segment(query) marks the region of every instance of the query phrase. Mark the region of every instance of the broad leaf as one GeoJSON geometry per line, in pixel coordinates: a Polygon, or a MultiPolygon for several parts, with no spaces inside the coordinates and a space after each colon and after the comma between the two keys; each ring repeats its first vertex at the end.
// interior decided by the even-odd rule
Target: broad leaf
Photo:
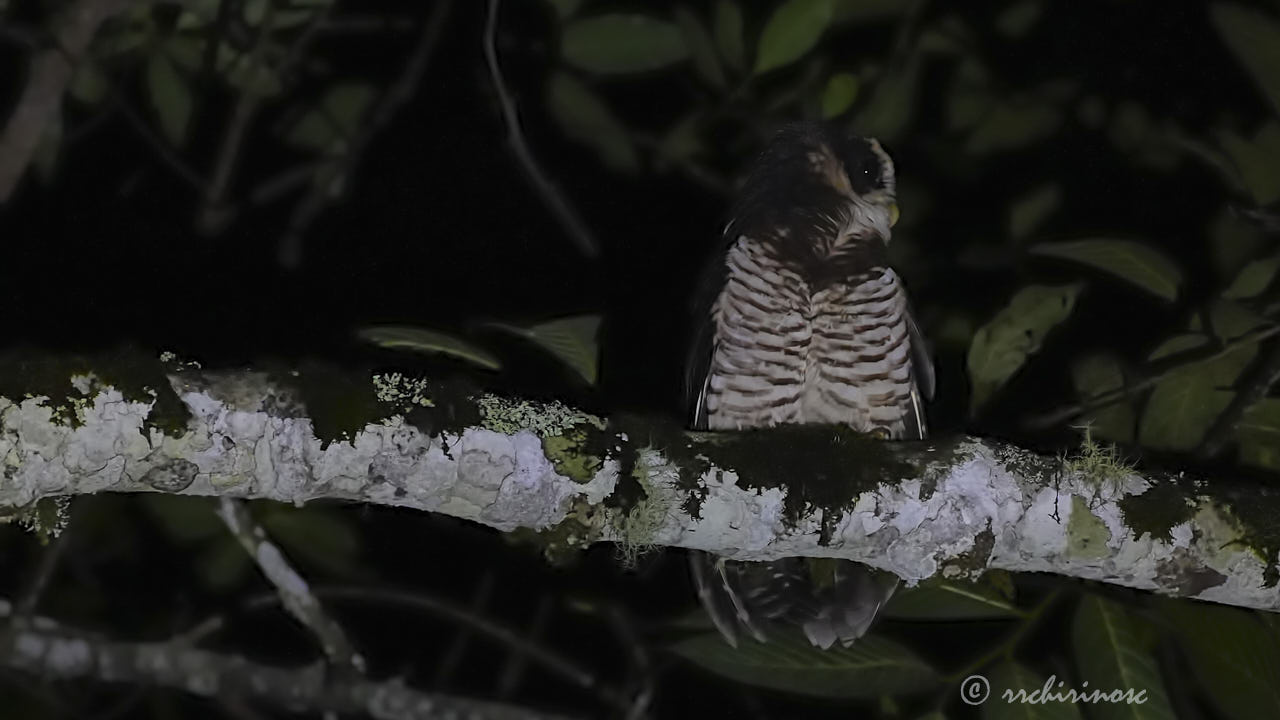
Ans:
{"type": "MultiPolygon", "coordinates": [[[[1230,401],[1232,394],[1219,388],[1229,387],[1257,349],[1247,345],[1240,350],[1214,360],[1187,364],[1168,374],[1153,390],[1144,408],[1139,433],[1141,443],[1147,446],[1178,451],[1189,451],[1197,446],[1210,426],[1230,401]]],[[[1201,334],[1192,333],[1172,337],[1151,354],[1151,360],[1157,360],[1205,344],[1208,340],[1201,334]]]]}
{"type": "Polygon", "coordinates": [[[164,52],[156,52],[149,57],[147,68],[147,85],[150,102],[159,119],[161,128],[166,138],[175,146],[181,146],[185,140],[192,112],[193,100],[188,83],[179,73],[171,59],[164,52]]]}
{"type": "Polygon", "coordinates": [[[1249,72],[1255,83],[1276,111],[1280,114],[1280,24],[1273,15],[1234,3],[1216,3],[1210,9],[1210,16],[1215,27],[1237,59],[1249,72]]]}
{"type": "Polygon", "coordinates": [[[686,8],[678,6],[675,10],[675,18],[683,34],[685,42],[691,53],[695,70],[702,79],[714,88],[723,89],[727,86],[727,80],[709,33],[695,14],[686,8]]]}
{"type": "Polygon", "coordinates": [[[359,536],[345,516],[335,510],[316,506],[301,508],[276,505],[262,515],[261,522],[269,537],[280,545],[288,557],[338,576],[352,576],[357,568],[357,559],[360,546],[359,536]]]}
{"type": "Polygon", "coordinates": [[[554,74],[549,82],[547,103],[552,116],[570,138],[593,147],[605,165],[617,171],[633,173],[639,169],[639,160],[629,134],[626,129],[599,97],[585,85],[566,73],[560,72],[554,74]]]}
{"type": "Polygon", "coordinates": [[[1221,133],[1220,141],[1239,174],[1240,181],[1249,192],[1258,205],[1265,206],[1280,200],[1280,122],[1273,119],[1262,126],[1252,140],[1247,140],[1232,132],[1221,133]]]}
{"type": "Polygon", "coordinates": [[[881,612],[882,616],[902,620],[925,620],[944,621],[1017,618],[1024,614],[992,587],[983,584],[954,581],[939,581],[897,591],[881,612]]]}
{"type": "Polygon", "coordinates": [[[407,350],[427,354],[439,354],[463,360],[488,370],[498,370],[501,366],[500,361],[490,353],[458,337],[440,332],[421,328],[405,326],[376,326],[361,329],[357,334],[361,339],[383,348],[398,350],[407,350]]]}
{"type": "Polygon", "coordinates": [[[583,0],[548,0],[548,3],[552,6],[560,20],[564,20],[574,15],[581,5],[583,0]]]}
{"type": "Polygon", "coordinates": [[[304,115],[287,133],[286,140],[295,146],[322,152],[335,152],[346,145],[354,135],[374,97],[374,89],[369,84],[337,84],[327,91],[317,107],[304,115]]]}
{"type": "Polygon", "coordinates": [[[1000,33],[1011,38],[1020,38],[1026,35],[1031,28],[1041,16],[1044,9],[1043,3],[1038,0],[1021,0],[1009,6],[996,17],[995,26],[1000,33]]]}
{"type": "Polygon", "coordinates": [[[1040,186],[1021,196],[1014,204],[1010,211],[1009,224],[1009,236],[1016,240],[1021,240],[1035,232],[1048,216],[1058,209],[1062,200],[1062,191],[1060,185],[1053,183],[1040,186]]]}
{"type": "Polygon", "coordinates": [[[924,55],[915,53],[893,71],[879,78],[867,102],[856,114],[854,124],[862,132],[885,141],[893,141],[909,128],[915,110],[917,91],[924,64],[924,55]]]}
{"type": "MultiPolygon", "coordinates": [[[[981,704],[981,717],[985,720],[1082,720],[1081,711],[1076,704],[1065,702],[1038,702],[1039,696],[1031,699],[1032,693],[1043,690],[1049,678],[1015,661],[1006,661],[990,669],[984,678],[989,682],[990,695],[981,704]]],[[[1049,690],[1059,693],[1063,688],[1054,683],[1049,690]]],[[[962,692],[966,691],[972,684],[962,685],[962,692]]],[[[1057,682],[1067,681],[1064,677],[1057,682]]]]}
{"type": "Polygon", "coordinates": [[[1016,293],[1008,305],[975,333],[968,354],[968,370],[972,386],[971,407],[975,409],[982,406],[990,396],[1021,368],[1029,356],[1037,352],[1049,331],[1068,317],[1083,286],[1079,283],[1059,286],[1034,285],[1023,288],[1016,293]]]}
{"type": "Polygon", "coordinates": [[[910,4],[899,0],[835,0],[833,11],[833,22],[852,25],[888,20],[902,15],[910,9],[910,4]]]}
{"type": "Polygon", "coordinates": [[[833,5],[833,0],[786,0],[769,18],[760,37],[754,70],[758,74],[784,66],[801,58],[815,46],[831,22],[833,5]]]}
{"type": "Polygon", "coordinates": [[[729,66],[740,73],[746,66],[745,45],[743,37],[744,31],[744,24],[741,8],[732,0],[718,0],[715,7],[714,32],[717,46],[722,57],[729,66]]]}
{"type": "Polygon", "coordinates": [[[966,151],[976,155],[983,155],[1023,148],[1041,140],[1054,133],[1062,123],[1062,113],[1058,108],[1043,101],[1024,101],[1015,103],[1009,102],[996,104],[988,109],[975,126],[966,143],[966,151]]]}
{"type": "MultiPolygon", "coordinates": [[[[1119,362],[1113,354],[1094,353],[1080,358],[1073,363],[1071,373],[1074,387],[1084,402],[1091,398],[1119,390],[1124,386],[1124,378],[1119,362]]],[[[1088,415],[1084,420],[1096,437],[1116,442],[1129,443],[1133,441],[1136,422],[1136,415],[1132,402],[1125,397],[1112,404],[1101,408],[1088,415]]]]}
{"type": "Polygon", "coordinates": [[[1223,293],[1223,298],[1234,299],[1246,299],[1258,296],[1270,286],[1280,268],[1280,255],[1253,261],[1244,266],[1237,275],[1232,283],[1223,293]]]}
{"type": "Polygon", "coordinates": [[[765,643],[744,637],[736,649],[727,644],[718,632],[709,632],[693,636],[676,644],[672,649],[686,659],[712,672],[749,685],[806,695],[836,698],[870,697],[905,694],[927,690],[935,686],[937,679],[935,671],[905,647],[889,640],[872,636],[865,636],[848,648],[837,646],[828,650],[818,649],[797,633],[779,637],[765,643]]]}
{"type": "Polygon", "coordinates": [[[1273,470],[1280,470],[1280,398],[1265,398],[1247,408],[1236,427],[1237,436],[1239,443],[1239,458],[1241,463],[1273,470]]]}
{"type": "Polygon", "coordinates": [[[179,543],[193,543],[220,537],[226,532],[226,527],[215,513],[215,508],[210,498],[148,493],[139,497],[142,505],[169,536],[179,543]]]}
{"type": "Polygon", "coordinates": [[[495,323],[491,326],[526,338],[540,346],[573,370],[591,385],[595,384],[598,378],[598,361],[599,353],[598,336],[600,317],[596,315],[585,315],[564,318],[526,327],[495,323]]]}
{"type": "Polygon", "coordinates": [[[821,101],[822,114],[824,119],[831,119],[845,112],[856,100],[859,85],[857,77],[850,73],[839,73],[830,77],[824,89],[821,101]]]}
{"type": "Polygon", "coordinates": [[[1193,670],[1193,677],[1207,689],[1210,696],[1227,717],[1239,720],[1272,717],[1280,706],[1280,635],[1272,625],[1259,619],[1257,612],[1207,603],[1184,601],[1165,601],[1161,609],[1175,629],[1193,670]]]}
{"type": "Polygon", "coordinates": [[[1037,255],[1062,258],[1090,266],[1121,278],[1153,294],[1170,301],[1175,300],[1182,282],[1182,273],[1174,263],[1160,252],[1144,244],[1132,241],[1105,239],[1089,239],[1067,242],[1041,244],[1032,247],[1030,251],[1037,255]]]}
{"type": "Polygon", "coordinates": [[[1078,674],[1090,684],[1085,690],[1109,693],[1115,690],[1145,693],[1145,702],[1124,703],[1099,702],[1090,704],[1091,716],[1100,720],[1171,720],[1175,717],[1156,661],[1148,649],[1140,643],[1132,621],[1122,606],[1096,595],[1088,595],[1078,604],[1072,626],[1072,643],[1078,674]]]}
{"type": "Polygon", "coordinates": [[[571,21],[564,29],[561,47],[564,58],[572,65],[598,74],[618,74],[646,72],[666,67],[686,59],[690,53],[683,34],[677,25],[640,14],[607,14],[571,21]]]}

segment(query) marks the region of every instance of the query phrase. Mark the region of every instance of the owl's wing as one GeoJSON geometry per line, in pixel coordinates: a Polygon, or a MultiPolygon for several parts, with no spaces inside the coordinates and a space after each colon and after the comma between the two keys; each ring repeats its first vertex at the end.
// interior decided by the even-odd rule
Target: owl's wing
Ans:
{"type": "Polygon", "coordinates": [[[915,320],[909,303],[904,315],[908,328],[911,361],[912,365],[912,384],[910,396],[912,418],[906,423],[906,431],[904,439],[925,439],[928,435],[927,420],[923,402],[933,399],[936,383],[935,371],[928,342],[915,320]]]}
{"type": "Polygon", "coordinates": [[[707,430],[707,418],[706,399],[712,358],[715,351],[715,324],[713,318],[713,309],[727,278],[727,268],[725,262],[725,248],[721,248],[703,269],[691,306],[692,328],[691,339],[685,365],[685,395],[686,407],[690,415],[690,428],[696,430],[707,430]]]}

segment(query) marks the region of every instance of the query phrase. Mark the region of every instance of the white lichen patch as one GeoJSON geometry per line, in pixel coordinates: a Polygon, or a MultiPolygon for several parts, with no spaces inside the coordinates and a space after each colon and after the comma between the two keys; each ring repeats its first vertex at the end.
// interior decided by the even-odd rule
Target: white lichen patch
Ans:
{"type": "Polygon", "coordinates": [[[605,429],[605,422],[596,416],[576,410],[558,401],[547,403],[525,400],[513,400],[489,394],[476,399],[481,412],[483,426],[500,433],[513,434],[526,429],[541,437],[557,436],[580,424],[590,424],[601,430],[605,429]]]}

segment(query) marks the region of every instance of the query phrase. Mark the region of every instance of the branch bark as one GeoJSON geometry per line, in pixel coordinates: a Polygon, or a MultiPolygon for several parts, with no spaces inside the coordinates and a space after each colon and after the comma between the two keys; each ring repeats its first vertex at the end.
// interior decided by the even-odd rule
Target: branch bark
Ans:
{"type": "Polygon", "coordinates": [[[128,397],[109,382],[78,376],[65,398],[0,399],[0,457],[7,458],[0,482],[0,508],[23,508],[40,497],[99,492],[159,491],[301,503],[325,498],[408,507],[460,517],[501,529],[534,528],[557,550],[608,540],[630,551],[646,545],[694,548],[746,561],[792,556],[847,558],[885,569],[913,583],[933,577],[973,576],[988,568],[1057,574],[1243,606],[1279,611],[1280,490],[1221,478],[1205,482],[1174,474],[1132,471],[1099,454],[1071,460],[1042,456],[1000,441],[962,436],[915,443],[883,443],[833,427],[789,427],[743,433],[691,433],[646,420],[603,421],[559,405],[466,396],[456,387],[416,383],[397,376],[364,378],[306,371],[282,383],[266,373],[196,373],[168,369],[128,397]]]}
{"type": "MultiPolygon", "coordinates": [[[[91,679],[170,688],[205,697],[249,700],[292,711],[358,715],[385,720],[436,720],[441,718],[480,717],[513,720],[548,720],[561,717],[512,705],[418,691],[395,679],[380,682],[328,674],[323,663],[294,668],[263,665],[241,656],[213,652],[177,642],[114,642],[40,619],[0,630],[0,665],[48,679],[91,679]]],[[[10,614],[9,602],[0,599],[0,617],[10,614]]]]}

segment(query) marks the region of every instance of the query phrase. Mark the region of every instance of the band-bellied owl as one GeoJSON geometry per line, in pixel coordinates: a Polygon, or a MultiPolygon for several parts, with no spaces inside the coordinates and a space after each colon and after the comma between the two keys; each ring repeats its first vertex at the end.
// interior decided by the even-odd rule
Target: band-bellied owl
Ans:
{"type": "MultiPolygon", "coordinates": [[[[933,395],[933,369],[900,280],[887,263],[887,245],[896,216],[894,164],[878,142],[828,125],[808,122],[788,125],[773,138],[748,175],[723,235],[728,247],[711,267],[686,376],[695,429],[746,429],[787,423],[840,424],[890,439],[924,439],[926,431],[922,400],[933,395]]],[[[699,595],[717,627],[733,645],[743,630],[763,641],[769,621],[798,623],[813,643],[826,648],[838,640],[846,645],[862,635],[895,587],[865,565],[843,560],[823,583],[810,577],[811,563],[797,557],[767,562],[734,562],[696,551],[690,558],[699,595]]]]}

